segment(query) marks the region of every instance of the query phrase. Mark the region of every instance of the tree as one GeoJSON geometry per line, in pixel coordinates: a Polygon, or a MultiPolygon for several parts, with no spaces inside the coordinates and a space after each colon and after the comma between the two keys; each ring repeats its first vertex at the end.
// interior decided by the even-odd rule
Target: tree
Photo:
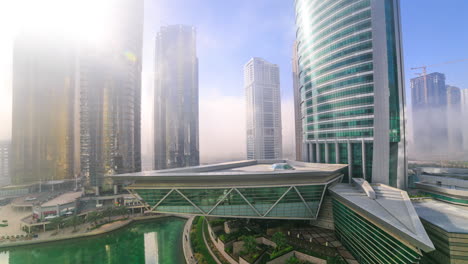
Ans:
{"type": "Polygon", "coordinates": [[[69,226],[73,226],[73,230],[75,233],[76,229],[76,226],[81,223],[81,219],[75,214],[74,215],[66,219],[66,225],[69,226]]]}
{"type": "Polygon", "coordinates": [[[103,215],[106,217],[108,217],[108,220],[110,223],[111,217],[112,216],[114,215],[116,211],[115,207],[111,206],[104,208],[103,215]]]}
{"type": "Polygon", "coordinates": [[[254,237],[252,236],[242,236],[240,240],[244,242],[243,246],[243,250],[247,255],[251,254],[255,252],[257,247],[257,243],[254,237]]]}
{"type": "Polygon", "coordinates": [[[123,215],[128,216],[128,207],[126,206],[121,206],[116,209],[118,210],[116,210],[119,215],[123,215]]]}
{"type": "Polygon", "coordinates": [[[56,217],[50,220],[50,222],[51,226],[58,229],[56,230],[59,231],[60,227],[61,224],[62,226],[63,221],[62,217],[56,217]]]}
{"type": "Polygon", "coordinates": [[[276,243],[277,250],[280,250],[284,248],[287,244],[287,240],[285,234],[281,232],[276,232],[272,237],[272,241],[276,243]]]}
{"type": "Polygon", "coordinates": [[[87,218],[86,217],[88,223],[94,223],[94,225],[96,225],[98,220],[102,217],[100,213],[96,211],[91,211],[93,212],[88,213],[87,218]]]}

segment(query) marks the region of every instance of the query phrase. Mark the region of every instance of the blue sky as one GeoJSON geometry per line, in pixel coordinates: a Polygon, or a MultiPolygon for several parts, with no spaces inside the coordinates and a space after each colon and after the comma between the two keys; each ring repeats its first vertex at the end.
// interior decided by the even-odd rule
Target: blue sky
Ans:
{"type": "MultiPolygon", "coordinates": [[[[196,26],[198,35],[197,46],[199,61],[200,121],[200,142],[202,162],[216,161],[211,158],[220,155],[219,148],[230,151],[225,158],[242,158],[245,147],[243,65],[252,57],[261,57],[280,66],[281,77],[283,138],[283,151],[287,156],[292,152],[293,142],[293,114],[291,65],[292,45],[295,37],[294,8],[294,0],[146,0],[145,17],[144,75],[151,76],[153,55],[154,37],[160,26],[170,24],[186,24],[196,26]]],[[[439,63],[468,57],[468,0],[401,0],[403,36],[403,43],[407,97],[406,102],[410,105],[409,79],[416,76],[410,67],[439,63]]],[[[428,71],[440,71],[447,75],[447,83],[468,89],[468,61],[460,63],[429,68],[428,71]]],[[[151,142],[151,134],[148,134],[142,141],[151,142]]],[[[147,77],[147,90],[151,90],[150,77],[147,77]]],[[[147,100],[146,104],[151,105],[151,101],[147,100]]],[[[151,126],[150,122],[142,122],[151,126]]]]}
{"type": "MultiPolygon", "coordinates": [[[[200,92],[200,142],[202,155],[219,155],[219,148],[223,148],[230,156],[241,155],[245,150],[245,115],[243,81],[243,66],[252,56],[261,57],[279,65],[281,74],[283,139],[285,149],[292,150],[293,124],[291,63],[292,45],[295,35],[293,0],[145,0],[145,9],[143,93],[143,145],[142,149],[151,152],[152,105],[151,92],[152,84],[154,37],[162,25],[177,24],[195,25],[198,33],[198,45],[200,92]]],[[[405,65],[406,87],[409,92],[409,78],[414,77],[414,71],[409,71],[410,67],[468,58],[468,0],[401,0],[405,65]]],[[[20,6],[16,11],[21,13],[12,12],[13,3],[35,1],[31,0],[13,1],[0,1],[0,82],[0,139],[8,139],[11,135],[11,46],[15,28],[12,24],[18,14],[25,15],[20,6]]],[[[468,62],[431,67],[428,71],[440,71],[447,75],[447,83],[468,89],[468,62]]],[[[407,96],[407,102],[412,101],[407,96]]]]}
{"type": "MultiPolygon", "coordinates": [[[[201,97],[216,90],[224,95],[242,95],[242,66],[252,56],[262,57],[280,66],[283,99],[287,100],[291,98],[291,46],[294,39],[294,15],[293,0],[146,0],[146,44],[152,45],[152,39],[161,24],[187,24],[196,26],[198,31],[198,55],[200,62],[200,89],[201,97]]],[[[414,72],[409,67],[432,64],[464,58],[468,58],[468,0],[401,0],[406,80],[415,77],[414,72]]],[[[429,68],[429,71],[439,71],[446,74],[448,83],[464,88],[468,88],[468,62],[429,68]]],[[[145,66],[150,66],[152,57],[146,56],[145,66]]],[[[145,46],[146,55],[151,51],[149,46],[145,46]]],[[[409,81],[407,81],[407,89],[409,89],[409,81]]]]}

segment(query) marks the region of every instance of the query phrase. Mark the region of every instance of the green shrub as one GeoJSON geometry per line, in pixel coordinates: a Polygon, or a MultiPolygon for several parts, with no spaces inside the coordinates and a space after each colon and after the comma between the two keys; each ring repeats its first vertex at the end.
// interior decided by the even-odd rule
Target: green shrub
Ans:
{"type": "Polygon", "coordinates": [[[281,256],[293,250],[293,247],[292,246],[289,246],[285,247],[285,248],[278,251],[275,249],[270,256],[270,258],[271,260],[281,256]]]}
{"type": "Polygon", "coordinates": [[[209,252],[208,248],[203,239],[203,229],[204,217],[196,217],[193,222],[194,227],[190,234],[191,241],[192,243],[192,247],[195,253],[195,255],[198,261],[198,263],[217,264],[217,263],[213,258],[209,252]]]}

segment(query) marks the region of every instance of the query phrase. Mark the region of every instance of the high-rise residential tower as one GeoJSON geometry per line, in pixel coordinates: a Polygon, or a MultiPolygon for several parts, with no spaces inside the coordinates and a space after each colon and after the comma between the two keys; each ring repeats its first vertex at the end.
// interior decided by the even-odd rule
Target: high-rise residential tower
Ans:
{"type": "Polygon", "coordinates": [[[11,145],[10,141],[2,140],[4,141],[0,141],[0,187],[6,185],[10,184],[10,173],[9,169],[10,159],[10,145],[11,145]]]}
{"type": "Polygon", "coordinates": [[[66,40],[64,36],[40,32],[33,33],[25,31],[15,40],[13,58],[13,81],[11,167],[11,179],[13,184],[24,184],[52,180],[60,180],[73,179],[76,167],[75,156],[75,142],[78,138],[74,130],[76,91],[76,57],[73,43],[66,40]]]}
{"type": "Polygon", "coordinates": [[[109,9],[109,14],[105,19],[109,19],[108,38],[103,40],[104,44],[96,45],[82,46],[80,52],[80,68],[81,152],[81,172],[90,186],[101,187],[104,183],[104,176],[109,174],[141,171],[140,136],[141,110],[141,75],[142,63],[141,59],[143,27],[143,0],[121,0],[114,3],[109,9]]]}
{"type": "MultiPolygon", "coordinates": [[[[461,109],[463,120],[467,120],[468,116],[468,89],[462,89],[461,92],[461,109]]],[[[463,142],[462,147],[464,154],[468,153],[468,122],[464,121],[466,122],[462,122],[462,134],[463,142]]]]}
{"type": "Polygon", "coordinates": [[[340,163],[350,164],[347,174],[351,177],[362,177],[370,182],[387,184],[395,187],[404,188],[406,184],[405,105],[400,16],[399,0],[330,1],[314,0],[295,0],[298,48],[297,47],[304,134],[304,159],[311,162],[340,163]]]}
{"type": "Polygon", "coordinates": [[[459,120],[464,120],[461,114],[461,89],[457,87],[448,85],[446,86],[447,92],[447,118],[448,140],[448,153],[458,153],[462,150],[462,146],[461,142],[463,141],[462,134],[462,123],[464,123],[459,120]]]}
{"type": "Polygon", "coordinates": [[[278,159],[282,158],[282,137],[280,88],[279,67],[260,58],[253,58],[244,65],[244,86],[246,95],[247,133],[247,159],[278,159]]]}
{"type": "Polygon", "coordinates": [[[296,160],[301,161],[303,157],[302,153],[303,143],[302,144],[303,136],[301,102],[300,85],[298,64],[297,43],[296,41],[293,45],[292,68],[293,87],[294,105],[295,127],[295,150],[296,160]]]}
{"type": "Polygon", "coordinates": [[[414,151],[418,156],[423,156],[431,153],[435,151],[440,154],[444,153],[446,154],[448,142],[447,103],[447,88],[445,82],[445,75],[441,73],[435,72],[419,77],[410,79],[411,86],[412,106],[413,132],[414,151]]]}
{"type": "Polygon", "coordinates": [[[179,25],[162,26],[156,37],[155,72],[154,131],[154,169],[164,169],[199,165],[199,114],[198,89],[198,59],[196,53],[196,30],[193,26],[179,25]]]}

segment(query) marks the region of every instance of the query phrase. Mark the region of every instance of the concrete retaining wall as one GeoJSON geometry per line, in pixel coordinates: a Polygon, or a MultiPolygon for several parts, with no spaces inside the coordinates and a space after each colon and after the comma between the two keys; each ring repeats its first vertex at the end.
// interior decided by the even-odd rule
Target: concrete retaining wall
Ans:
{"type": "MultiPolygon", "coordinates": [[[[229,254],[225,252],[225,249],[226,247],[231,245],[233,243],[231,242],[225,243],[220,240],[220,239],[216,237],[214,231],[215,231],[208,223],[208,230],[209,236],[216,248],[223,256],[229,263],[234,264],[238,264],[238,262],[232,258],[229,254]]],[[[221,227],[220,227],[221,229],[223,228],[221,227]]]]}
{"type": "Polygon", "coordinates": [[[306,261],[317,264],[326,264],[327,262],[326,260],[315,257],[302,253],[303,252],[294,251],[294,255],[300,260],[302,261],[306,261]]]}
{"type": "Polygon", "coordinates": [[[292,251],[290,252],[285,254],[275,259],[268,262],[266,263],[269,264],[282,264],[286,263],[287,260],[293,256],[294,256],[294,251],[292,251]]]}

